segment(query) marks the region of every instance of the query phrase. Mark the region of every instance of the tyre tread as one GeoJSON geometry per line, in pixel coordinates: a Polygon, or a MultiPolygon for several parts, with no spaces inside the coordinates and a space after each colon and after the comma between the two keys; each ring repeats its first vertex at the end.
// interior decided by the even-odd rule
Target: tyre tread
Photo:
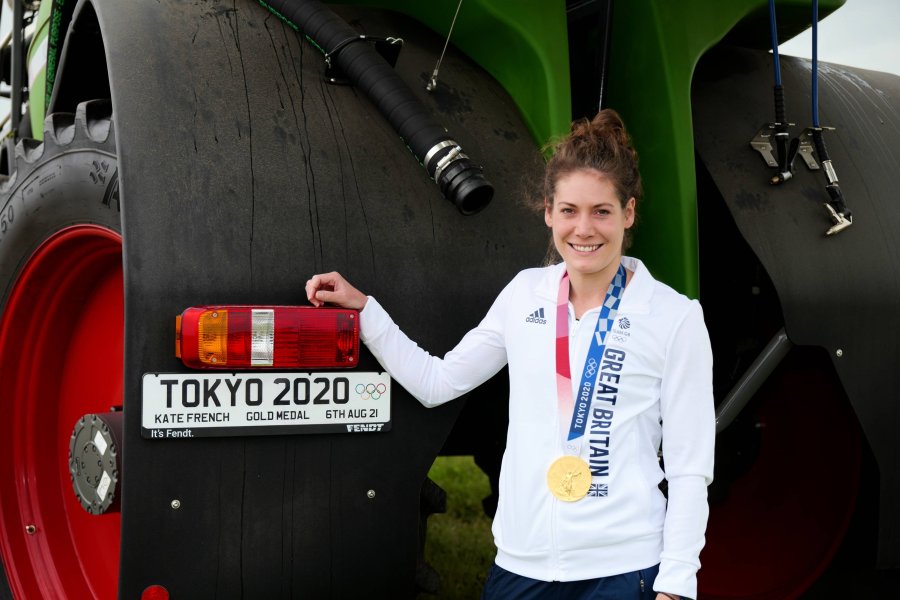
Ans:
{"type": "Polygon", "coordinates": [[[89,139],[99,143],[105,142],[109,136],[110,129],[112,125],[112,106],[110,100],[90,100],[78,104],[75,115],[76,123],[81,125],[81,127],[76,127],[76,135],[82,131],[86,134],[89,139]]]}
{"type": "Polygon", "coordinates": [[[68,113],[61,112],[48,114],[45,119],[43,129],[45,141],[53,141],[57,146],[67,145],[73,141],[75,134],[75,117],[74,113],[68,113]]]}
{"type": "Polygon", "coordinates": [[[99,144],[107,151],[115,154],[114,137],[110,135],[113,130],[112,106],[110,100],[90,100],[78,104],[75,113],[58,112],[47,115],[43,124],[44,142],[31,138],[21,138],[15,146],[15,170],[8,176],[0,176],[0,196],[5,196],[16,184],[19,174],[31,171],[34,165],[40,162],[44,155],[53,156],[57,150],[81,142],[85,145],[95,147],[99,144]]]}
{"type": "Polygon", "coordinates": [[[23,138],[18,141],[15,148],[16,161],[18,165],[20,160],[30,164],[40,160],[44,152],[44,145],[41,141],[30,138],[23,138]]]}

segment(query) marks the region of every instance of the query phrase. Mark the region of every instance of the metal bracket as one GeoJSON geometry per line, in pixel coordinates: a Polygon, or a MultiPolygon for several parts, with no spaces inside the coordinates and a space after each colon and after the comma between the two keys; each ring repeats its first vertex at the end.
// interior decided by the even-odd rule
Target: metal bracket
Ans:
{"type": "Polygon", "coordinates": [[[807,127],[800,136],[800,143],[798,153],[805,163],[808,169],[813,170],[819,170],[820,166],[817,162],[814,156],[814,144],[812,138],[811,130],[807,127]]]}
{"type": "Polygon", "coordinates": [[[814,158],[815,152],[815,145],[813,139],[813,132],[817,130],[822,131],[834,131],[835,127],[807,127],[800,136],[800,142],[799,153],[810,170],[819,170],[821,167],[814,158]]]}
{"type": "Polygon", "coordinates": [[[750,141],[750,145],[752,149],[760,153],[763,159],[769,167],[777,167],[778,163],[773,153],[774,148],[771,139],[772,133],[774,126],[770,124],[762,127],[750,141]]]}

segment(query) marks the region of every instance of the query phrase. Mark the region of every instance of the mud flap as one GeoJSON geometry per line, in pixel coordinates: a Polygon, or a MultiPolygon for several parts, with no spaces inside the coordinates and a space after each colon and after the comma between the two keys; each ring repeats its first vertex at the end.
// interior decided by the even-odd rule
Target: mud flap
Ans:
{"type": "MultiPolygon", "coordinates": [[[[766,52],[720,47],[708,52],[696,69],[692,92],[694,130],[697,156],[710,173],[740,231],[771,277],[782,305],[786,332],[794,344],[821,346],[828,351],[880,467],[881,483],[878,567],[900,567],[900,516],[895,509],[900,503],[900,450],[895,427],[900,421],[900,337],[900,173],[900,76],[820,63],[819,89],[821,124],[837,128],[826,133],[828,146],[854,225],[833,236],[823,235],[832,224],[824,205],[828,199],[825,175],[796,160],[793,179],[777,186],[768,183],[774,173],[749,143],[764,123],[773,120],[771,58],[766,52]]],[[[789,120],[797,123],[791,133],[797,137],[810,123],[811,70],[809,61],[782,56],[782,70],[789,120]]],[[[845,424],[838,422],[821,434],[821,459],[828,461],[828,438],[841,435],[845,424]]],[[[834,481],[823,482],[823,492],[831,485],[841,485],[841,473],[834,473],[834,481]]]]}

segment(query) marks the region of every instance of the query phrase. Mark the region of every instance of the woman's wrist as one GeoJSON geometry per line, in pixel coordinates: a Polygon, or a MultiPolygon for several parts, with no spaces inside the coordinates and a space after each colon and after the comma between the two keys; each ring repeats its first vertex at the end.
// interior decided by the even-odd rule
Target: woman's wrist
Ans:
{"type": "Polygon", "coordinates": [[[664,592],[657,592],[658,596],[662,596],[670,600],[681,600],[680,596],[664,592]]]}

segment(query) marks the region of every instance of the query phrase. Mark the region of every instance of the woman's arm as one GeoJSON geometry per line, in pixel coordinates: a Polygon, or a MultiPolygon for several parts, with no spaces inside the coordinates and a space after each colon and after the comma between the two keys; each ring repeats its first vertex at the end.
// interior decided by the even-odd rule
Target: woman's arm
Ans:
{"type": "Polygon", "coordinates": [[[509,296],[509,286],[502,292],[480,324],[466,334],[456,347],[441,358],[432,356],[404,334],[377,301],[364,295],[337,273],[314,275],[306,284],[307,298],[317,307],[327,302],[347,308],[362,309],[360,314],[361,338],[379,362],[396,381],[426,406],[435,406],[456,398],[481,384],[499,371],[507,362],[504,331],[504,316],[509,296]]]}
{"type": "Polygon", "coordinates": [[[654,586],[655,591],[696,599],[696,573],[700,566],[699,555],[705,541],[705,531],[708,517],[707,488],[713,477],[715,422],[712,388],[712,351],[699,303],[693,302],[682,321],[674,330],[666,349],[666,364],[663,375],[660,396],[665,470],[668,483],[668,502],[664,530],[664,544],[659,575],[654,586]]]}

